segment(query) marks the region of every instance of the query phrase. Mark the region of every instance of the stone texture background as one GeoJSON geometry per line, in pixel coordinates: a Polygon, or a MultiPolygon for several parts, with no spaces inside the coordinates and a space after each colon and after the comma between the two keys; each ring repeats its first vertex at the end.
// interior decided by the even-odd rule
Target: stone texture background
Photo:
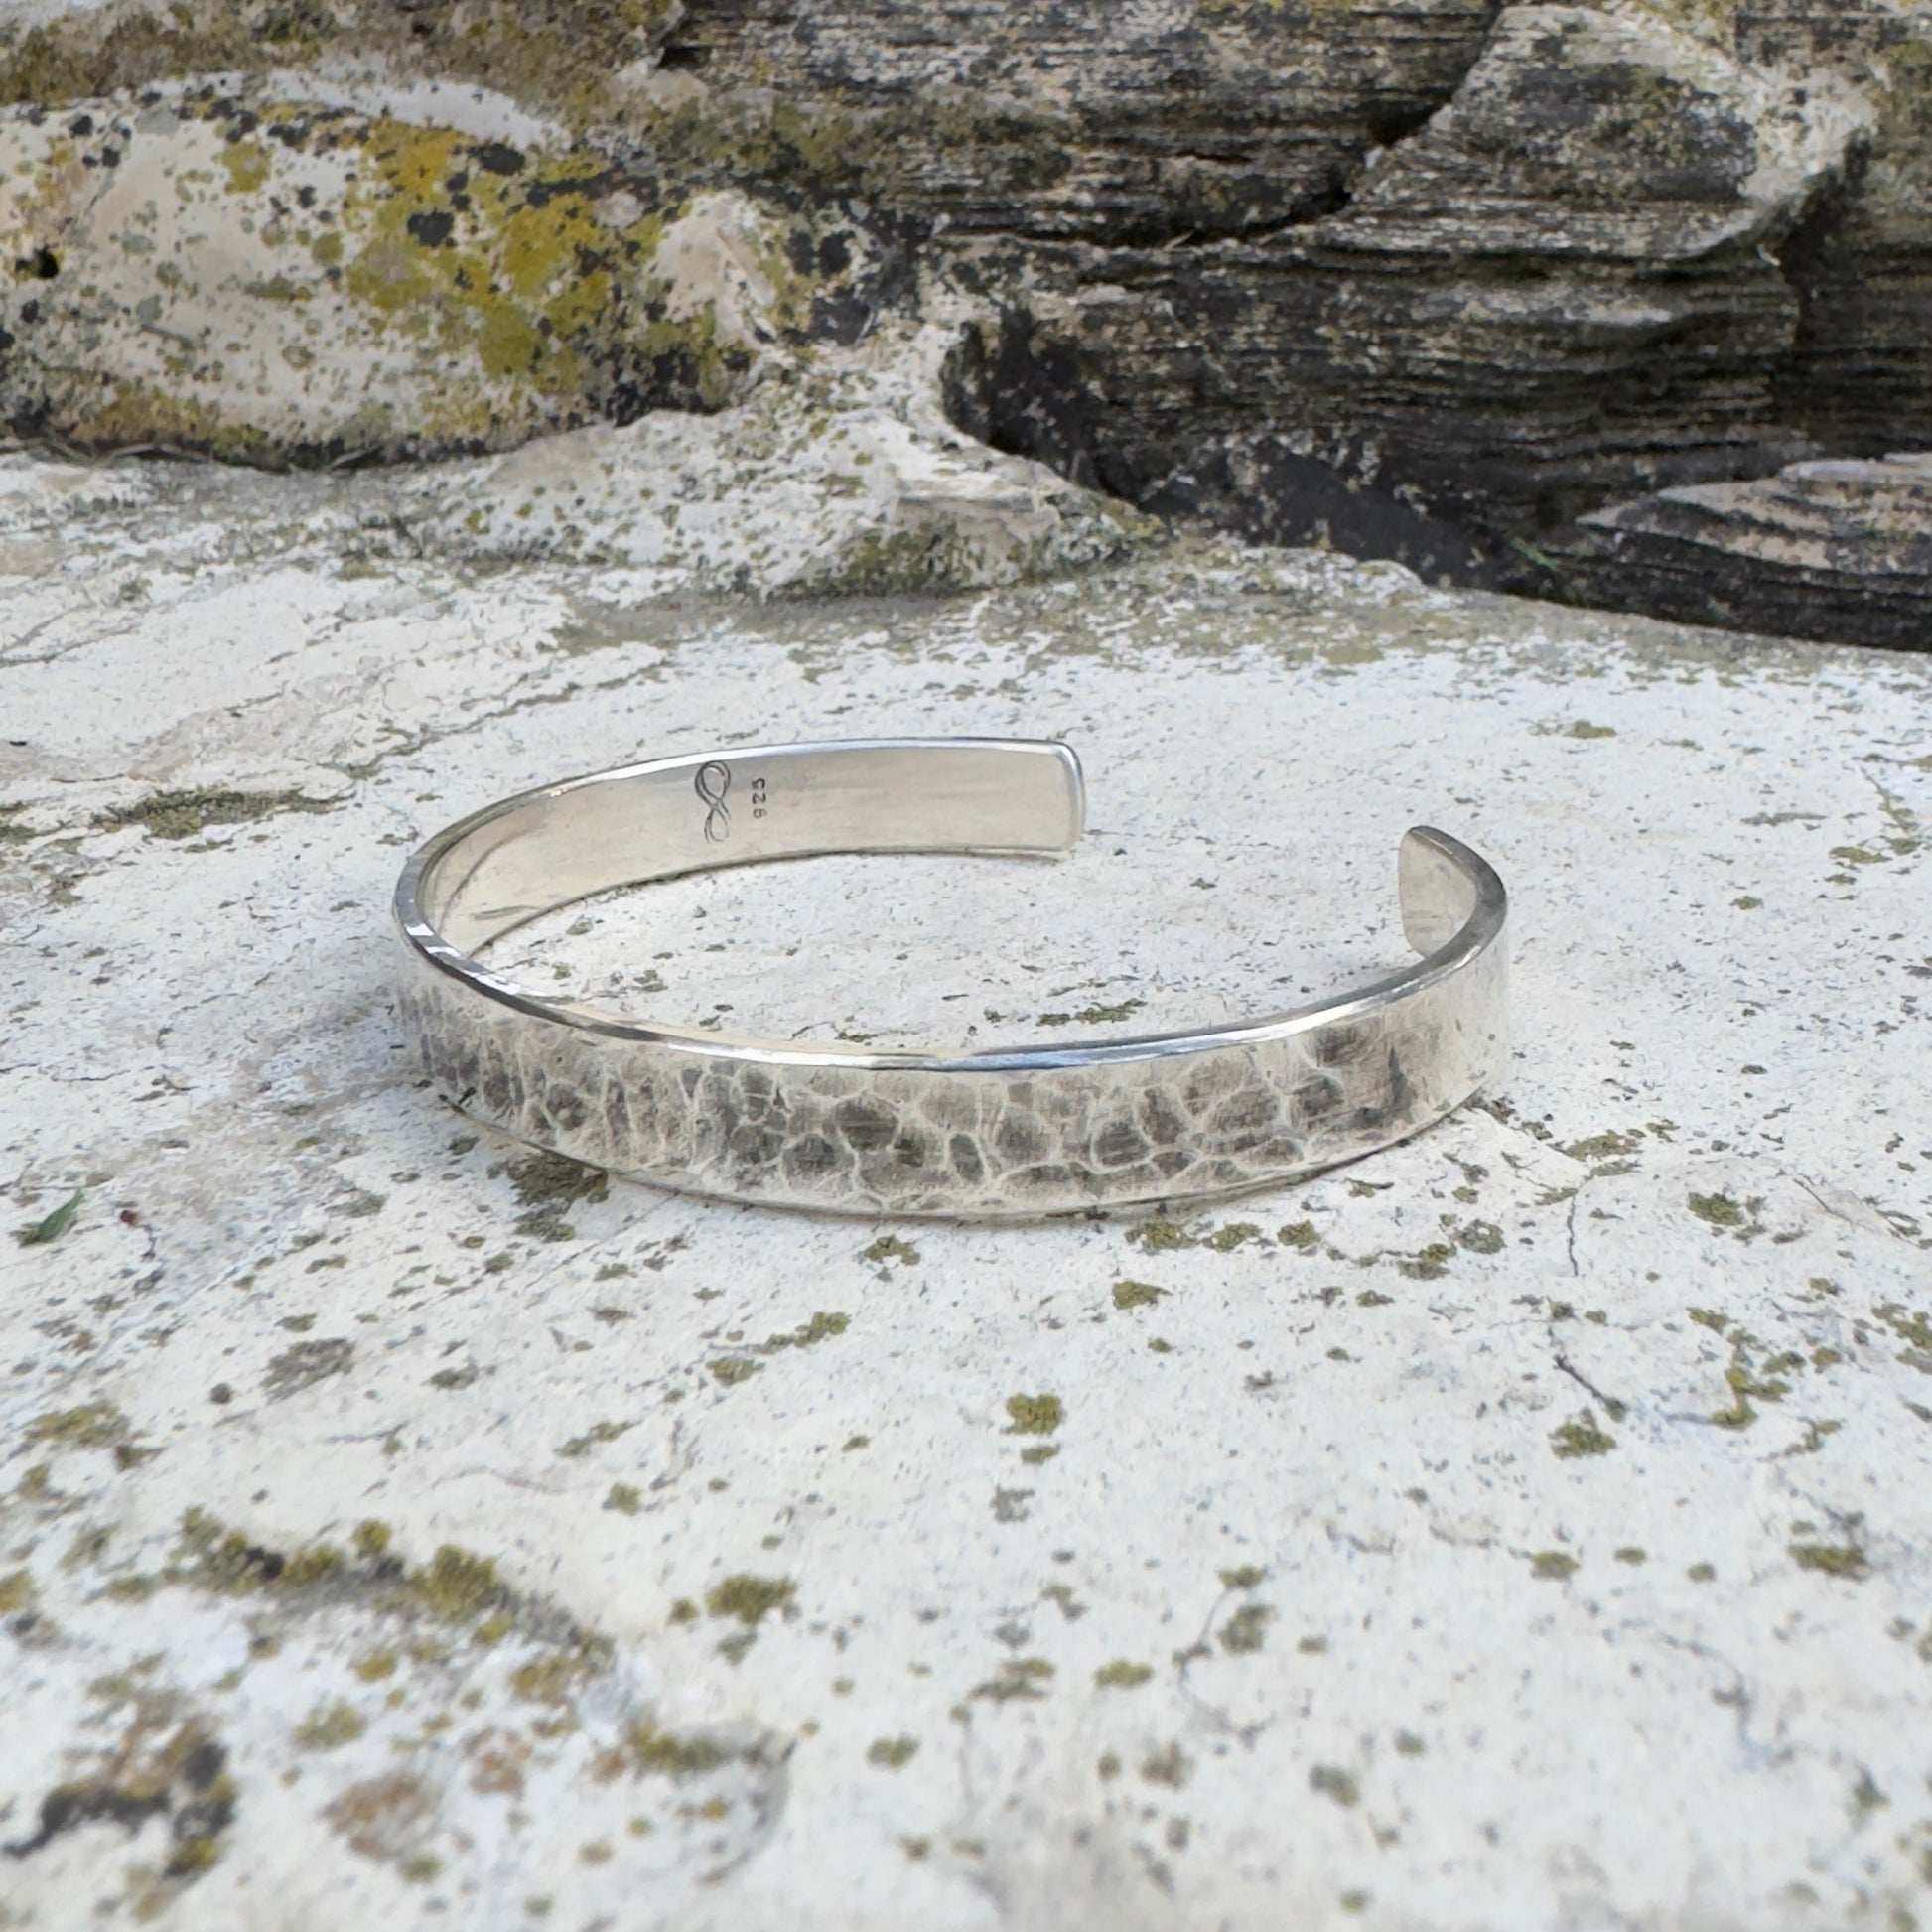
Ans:
{"type": "Polygon", "coordinates": [[[1408,562],[1433,577],[1737,625],[1905,646],[1922,637],[1932,551],[1922,492],[1863,461],[1932,448],[1932,29],[1900,0],[1794,7],[1624,0],[1598,7],[1420,0],[1381,9],[1266,0],[1144,0],[1100,11],[1044,0],[920,9],[899,0],[729,0],[527,8],[341,0],[13,4],[0,10],[0,252],[15,264],[0,320],[0,401],[20,434],[89,448],[168,447],[268,462],[353,463],[466,452],[668,406],[712,410],[892,317],[946,326],[954,344],[938,394],[963,428],[1149,510],[1408,562]]]}
{"type": "MultiPolygon", "coordinates": [[[[1736,639],[1426,586],[1394,564],[1131,539],[1113,564],[954,599],[718,600],[707,548],[505,565],[439,505],[467,496],[491,528],[516,497],[493,458],[433,479],[12,459],[0,468],[8,645],[0,667],[0,916],[6,919],[0,1464],[0,1898],[14,1927],[131,1919],[218,1932],[345,1925],[871,1927],[1880,1928],[1923,1922],[1930,1901],[1932,1362],[1924,823],[1932,811],[1927,659],[1736,639]],[[677,1200],[482,1136],[425,1090],[391,1019],[385,901],[405,851],[448,818],[513,787],[666,747],[854,731],[1065,733],[1089,762],[1093,831],[1066,862],[827,861],[692,880],[572,909],[516,937],[513,965],[592,997],[762,1031],[933,1041],[1167,1024],[1274,1001],[1400,958],[1392,855],[1409,822],[1440,821],[1492,855],[1514,892],[1518,1052],[1506,1091],[1385,1157],[1208,1212],[982,1230],[800,1219],[677,1200]]],[[[791,535],[759,566],[785,573],[821,536],[805,478],[728,479],[715,508],[791,535]]]]}
{"type": "Polygon", "coordinates": [[[1406,1932],[1907,1932],[1932,1920],[1932,1141],[1927,1103],[1932,695],[1922,642],[1927,551],[1925,16],[1902,8],[955,5],[15,5],[0,6],[0,389],[21,445],[0,466],[0,1928],[141,1923],[212,1932],[378,1926],[1406,1932]],[[1399,1151],[1213,1210],[995,1229],[807,1220],[682,1201],[489,1138],[439,1105],[406,1061],[391,1014],[385,906],[405,852],[453,816],[520,786],[665,750],[870,732],[1065,734],[1088,761],[1093,831],[1061,864],[832,859],[610,897],[517,933],[512,963],[588,997],[769,1033],[932,1042],[1157,1026],[1273,1004],[1400,958],[1392,855],[1409,823],[1437,822],[1492,856],[1513,891],[1517,1050],[1507,1088],[1399,1151]],[[1756,626],[1738,635],[1579,608],[1592,601],[1756,626]]]}

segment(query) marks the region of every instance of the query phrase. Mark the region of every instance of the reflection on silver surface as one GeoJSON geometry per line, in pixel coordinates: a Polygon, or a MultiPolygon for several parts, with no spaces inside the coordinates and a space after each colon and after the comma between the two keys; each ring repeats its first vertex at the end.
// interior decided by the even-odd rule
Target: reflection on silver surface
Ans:
{"type": "Polygon", "coordinates": [[[1399,883],[1404,929],[1421,962],[1313,1006],[1193,1032],[937,1054],[759,1040],[645,1022],[542,995],[482,965],[471,953],[540,913],[611,889],[704,869],[812,854],[897,851],[1040,854],[1067,850],[1083,830],[1084,792],[1078,759],[1057,742],[955,739],[860,741],[742,749],[659,759],[526,793],[475,814],[430,840],[407,864],[394,900],[404,950],[399,1011],[432,1078],[459,1108],[527,1142],[673,1188],[735,1199],[870,1215],[1020,1216],[1233,1191],[1303,1174],[1406,1138],[1499,1078],[1506,1053],[1506,894],[1488,863],[1451,837],[1419,826],[1401,841],[1399,883]]]}

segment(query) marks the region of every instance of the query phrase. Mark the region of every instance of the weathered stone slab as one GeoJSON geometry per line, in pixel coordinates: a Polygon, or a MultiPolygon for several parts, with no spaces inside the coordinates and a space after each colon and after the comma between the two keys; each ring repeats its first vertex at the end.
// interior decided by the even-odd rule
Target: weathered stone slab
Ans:
{"type": "Polygon", "coordinates": [[[1906,650],[1932,646],[1932,456],[1899,455],[1876,461],[1842,459],[1795,464],[1764,481],[1684,487],[1612,506],[1587,517],[1552,547],[1567,587],[1592,601],[1615,602],[1632,583],[1644,584],[1646,601],[1683,619],[1742,626],[1772,622],[1825,641],[1849,635],[1906,650]]]}
{"type": "Polygon", "coordinates": [[[1932,1289],[1923,824],[1932,806],[1926,661],[1737,640],[1422,587],[1401,571],[1318,555],[1186,548],[1084,577],[943,601],[752,605],[573,562],[490,569],[430,543],[348,552],[396,483],[13,460],[5,483],[0,857],[7,1025],[0,1059],[0,1288],[11,1343],[0,1409],[0,1871],[17,1921],[62,1927],[114,1909],[201,1930],[399,1922],[766,1928],[1881,1926],[1923,1909],[1932,1289]],[[691,880],[582,907],[517,936],[516,964],[585,996],[784,1035],[947,1041],[1147,1027],[1284,998],[1401,957],[1391,875],[1401,829],[1435,819],[1493,856],[1515,894],[1518,1054],[1508,1092],[1399,1150],[1304,1186],[1155,1220],[914,1230],[716,1209],[523,1156],[439,1107],[404,1060],[389,1012],[384,901],[406,850],[449,817],[516,787],[645,753],[763,738],[898,732],[1064,732],[1088,759],[1094,831],[1066,862],[827,861],[691,880]]]}

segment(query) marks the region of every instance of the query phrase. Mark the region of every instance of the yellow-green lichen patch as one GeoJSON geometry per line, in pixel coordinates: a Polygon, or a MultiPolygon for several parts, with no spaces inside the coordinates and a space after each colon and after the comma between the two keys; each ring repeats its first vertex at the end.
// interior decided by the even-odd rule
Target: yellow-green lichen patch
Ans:
{"type": "Polygon", "coordinates": [[[1554,1454],[1561,1460],[1606,1454],[1616,1447],[1616,1441],[1598,1426],[1592,1412],[1586,1408],[1577,1419],[1559,1426],[1552,1434],[1554,1454]]]}
{"type": "Polygon", "coordinates": [[[77,1189],[44,1217],[15,1229],[15,1241],[23,1247],[47,1246],[58,1240],[72,1224],[85,1197],[84,1189],[77,1189]]]}
{"type": "Polygon", "coordinates": [[[553,1650],[520,1664],[510,1672],[508,1682],[511,1695],[519,1701],[562,1705],[586,1679],[596,1673],[602,1660],[596,1648],[580,1646],[553,1650]]]}
{"type": "Polygon", "coordinates": [[[248,1594],[267,1586],[280,1576],[286,1561],[280,1553],[252,1542],[240,1533],[226,1530],[222,1524],[199,1508],[190,1508],[183,1516],[174,1553],[166,1573],[170,1581],[179,1582],[223,1594],[248,1594]]]}
{"type": "Polygon", "coordinates": [[[1731,1348],[1731,1359],[1725,1371],[1725,1381],[1732,1399],[1726,1407],[1714,1413],[1711,1420],[1720,1427],[1735,1430],[1747,1428],[1759,1418],[1752,1401],[1777,1403],[1790,1393],[1790,1384],[1783,1376],[1804,1366],[1804,1357],[1795,1351],[1785,1351],[1759,1364],[1755,1354],[1760,1345],[1748,1331],[1732,1325],[1726,1336],[1731,1348]]]}
{"type": "Polygon", "coordinates": [[[1063,1406],[1059,1396],[1048,1394],[1035,1395],[1017,1395],[1009,1398],[1006,1406],[1010,1421],[1009,1434],[1052,1434],[1058,1430],[1063,1420],[1063,1406]]]}
{"type": "Polygon", "coordinates": [[[896,1263],[902,1267],[917,1266],[920,1260],[919,1251],[913,1244],[896,1235],[889,1234],[878,1237],[863,1251],[862,1258],[884,1269],[889,1263],[896,1263]]]}
{"type": "Polygon", "coordinates": [[[1125,1659],[1115,1659],[1094,1671],[1094,1682],[1097,1688],[1110,1689],[1130,1689],[1139,1687],[1152,1679],[1153,1671],[1151,1666],[1125,1659]]]}
{"type": "Polygon", "coordinates": [[[1173,1252],[1197,1246],[1199,1241],[1178,1223],[1159,1217],[1144,1222],[1128,1231],[1127,1240],[1147,1254],[1173,1252]]]}
{"type": "Polygon", "coordinates": [[[749,1356],[738,1355],[714,1358],[707,1365],[714,1378],[725,1387],[734,1387],[762,1372],[763,1364],[749,1356]]]}
{"type": "MultiPolygon", "coordinates": [[[[1874,1309],[1874,1315],[1913,1350],[1932,1351],[1932,1315],[1917,1311],[1895,1303],[1885,1303],[1874,1309]]],[[[1820,1353],[1833,1353],[1822,1349],[1820,1353]]]]}
{"type": "Polygon", "coordinates": [[[655,171],[628,174],[596,148],[523,149],[445,126],[200,88],[177,98],[164,122],[101,111],[54,144],[23,122],[29,192],[14,199],[12,255],[58,262],[54,275],[8,311],[11,352],[0,378],[8,411],[83,448],[159,446],[265,464],[423,456],[510,446],[538,433],[662,407],[717,410],[739,400],[771,345],[838,332],[867,310],[874,254],[838,210],[779,212],[734,191],[693,197],[655,171]],[[75,197],[83,164],[103,191],[75,197]]]}
{"type": "Polygon", "coordinates": [[[1131,1280],[1123,1280],[1113,1285],[1112,1296],[1114,1307],[1121,1311],[1153,1305],[1168,1292],[1152,1284],[1131,1280]]]}
{"type": "Polygon", "coordinates": [[[318,1750],[339,1748],[362,1736],[368,1727],[366,1722],[353,1707],[343,1701],[336,1701],[313,1710],[296,1731],[297,1740],[304,1748],[318,1750]]]}
{"type": "Polygon", "coordinates": [[[1326,1796],[1342,1808],[1354,1808],[1360,1801],[1360,1787],[1356,1776],[1345,1768],[1331,1765],[1317,1765],[1311,1768],[1308,1781],[1311,1791],[1326,1796]]]}
{"type": "Polygon", "coordinates": [[[602,1203],[608,1196],[609,1175],[604,1171],[553,1152],[538,1152],[513,1164],[507,1173],[518,1202],[521,1206],[558,1208],[579,1202],[602,1203]]]}
{"type": "Polygon", "coordinates": [[[814,1313],[807,1322],[791,1332],[773,1334],[760,1346],[768,1354],[795,1347],[810,1347],[824,1340],[842,1335],[849,1326],[849,1315],[839,1311],[820,1311],[814,1313]]]}
{"type": "Polygon", "coordinates": [[[1009,1659],[1002,1664],[994,1677],[981,1683],[970,1694],[973,1699],[999,1704],[1037,1701],[1045,1696],[1045,1686],[1055,1674],[1053,1665],[1042,1657],[1009,1659]]]}
{"type": "Polygon", "coordinates": [[[1219,1570],[1219,1580],[1224,1587],[1231,1589],[1252,1589],[1265,1582],[1268,1574],[1265,1569],[1251,1565],[1236,1566],[1219,1570]]]}
{"type": "Polygon", "coordinates": [[[1545,1550],[1534,1555],[1531,1562],[1531,1573],[1539,1579],[1563,1581],[1575,1574],[1579,1567],[1577,1559],[1565,1552],[1557,1550],[1545,1550]]]}
{"type": "Polygon", "coordinates": [[[1217,1634],[1217,1640],[1229,1655],[1245,1655],[1259,1652],[1265,1645],[1267,1625],[1275,1618],[1275,1612],[1269,1605],[1250,1602],[1241,1606],[1224,1622],[1217,1634]]]}
{"type": "Polygon", "coordinates": [[[515,1223],[517,1230],[535,1239],[562,1241],[574,1238],[576,1228],[564,1218],[564,1210],[575,1203],[600,1204],[608,1198],[608,1176],[603,1171],[547,1150],[528,1157],[511,1166],[508,1173],[519,1205],[525,1209],[515,1223]]]}
{"type": "Polygon", "coordinates": [[[1689,1211],[1714,1228],[1728,1229],[1743,1227],[1747,1218],[1742,1206],[1726,1195],[1720,1192],[1709,1194],[1691,1193],[1688,1198],[1689,1211]]]}
{"type": "Polygon", "coordinates": [[[407,1587],[412,1598],[433,1615],[451,1621],[464,1621],[483,1614],[500,1601],[504,1593],[491,1561],[451,1543],[439,1547],[427,1567],[410,1575],[407,1587]]]}
{"type": "Polygon", "coordinates": [[[212,826],[254,822],[269,816],[291,812],[323,813],[333,809],[328,801],[313,798],[298,790],[253,792],[217,787],[154,793],[130,805],[111,807],[99,815],[96,822],[108,830],[138,825],[152,836],[173,842],[190,838],[212,826]]]}
{"type": "Polygon", "coordinates": [[[642,1507],[641,1493],[635,1486],[623,1483],[613,1483],[602,1506],[605,1510],[629,1515],[636,1515],[642,1507]]]}
{"type": "Polygon", "coordinates": [[[1849,1581],[1862,1581],[1868,1572],[1868,1564],[1863,1552],[1854,1545],[1836,1545],[1817,1543],[1795,1543],[1789,1546],[1789,1553],[1798,1568],[1849,1581]]]}
{"type": "Polygon", "coordinates": [[[1258,1224],[1251,1222],[1236,1222],[1224,1225],[1207,1237],[1204,1245],[1215,1252],[1228,1253],[1260,1237],[1262,1232],[1258,1224]]]}
{"type": "Polygon", "coordinates": [[[900,1735],[876,1739],[867,1750],[867,1763],[897,1771],[909,1762],[919,1748],[918,1740],[908,1735],[900,1735]]]}
{"type": "Polygon", "coordinates": [[[29,1443],[50,1443],[65,1448],[93,1449],[112,1449],[127,1442],[131,1433],[127,1418],[109,1401],[96,1401],[66,1410],[44,1414],[31,1423],[26,1434],[29,1443]]]}
{"type": "Polygon", "coordinates": [[[300,1589],[319,1584],[344,1572],[346,1566],[343,1555],[327,1543],[299,1548],[287,1557],[275,1582],[285,1589],[300,1589]]]}
{"type": "Polygon", "coordinates": [[[0,1615],[9,1615],[27,1607],[35,1597],[35,1587],[31,1572],[22,1567],[0,1577],[0,1615]]]}
{"type": "Polygon", "coordinates": [[[684,1736],[658,1727],[653,1722],[645,1721],[630,1730],[628,1741],[631,1758],[637,1774],[667,1776],[680,1781],[712,1771],[729,1762],[735,1754],[710,1738],[700,1735],[684,1736]]]}
{"type": "Polygon", "coordinates": [[[706,1593],[705,1604],[710,1615],[736,1618],[748,1628],[755,1628],[765,1615],[775,1611],[788,1614],[796,1592],[796,1586],[791,1580],[766,1578],[741,1573],[724,1578],[706,1593]]]}
{"type": "Polygon", "coordinates": [[[634,1423],[606,1421],[594,1424],[583,1433],[566,1441],[558,1449],[558,1455],[569,1458],[581,1458],[589,1454],[592,1449],[619,1439],[634,1427],[634,1423]]]}

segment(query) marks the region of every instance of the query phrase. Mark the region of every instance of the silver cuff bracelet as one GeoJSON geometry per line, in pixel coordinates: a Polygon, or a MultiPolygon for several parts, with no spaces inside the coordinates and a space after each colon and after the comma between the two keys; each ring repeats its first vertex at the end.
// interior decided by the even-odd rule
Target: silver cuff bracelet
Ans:
{"type": "Polygon", "coordinates": [[[869,1215],[1022,1216],[1227,1192],[1296,1177],[1406,1139],[1500,1078],[1506,1054],[1506,892],[1485,860],[1445,833],[1418,826],[1400,843],[1399,888],[1404,929],[1421,962],[1313,1006],[1196,1031],[938,1054],[750,1039],[644,1021],[542,995],[482,965],[471,953],[542,913],[611,889],[733,864],[829,853],[927,852],[1038,854],[1067,850],[1084,829],[1080,763],[1064,744],[1019,740],[852,740],[660,759],[524,793],[472,815],[429,840],[405,866],[393,904],[404,947],[399,1013],[432,1080],[457,1107],[524,1142],[666,1187],[737,1200],[869,1215]]]}

